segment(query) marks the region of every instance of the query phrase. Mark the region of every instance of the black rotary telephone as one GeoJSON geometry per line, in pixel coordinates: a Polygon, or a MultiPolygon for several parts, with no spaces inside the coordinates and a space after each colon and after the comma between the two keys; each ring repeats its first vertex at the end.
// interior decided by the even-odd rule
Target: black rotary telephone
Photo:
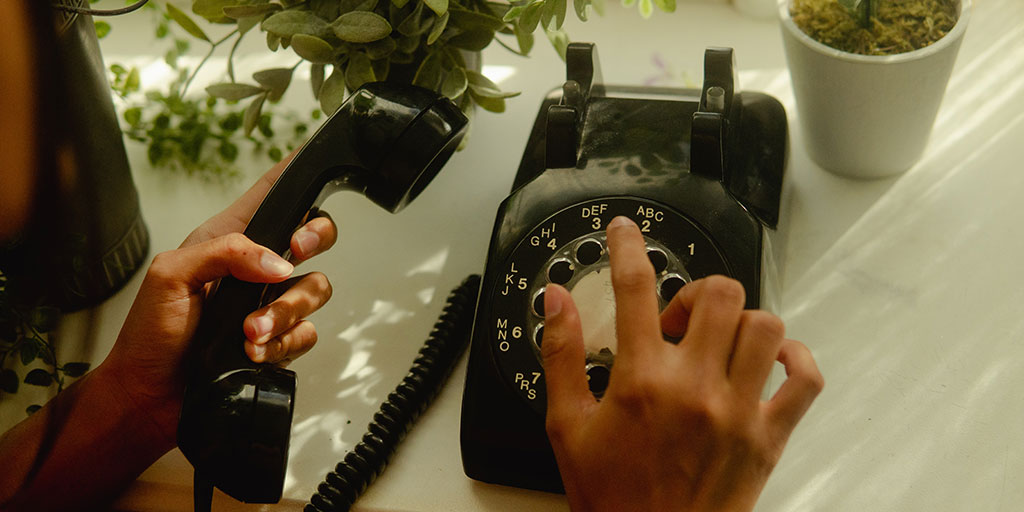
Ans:
{"type": "MultiPolygon", "coordinates": [[[[277,503],[283,491],[295,391],[295,372],[272,365],[252,363],[244,353],[242,323],[246,315],[274,299],[273,286],[223,278],[208,299],[189,355],[190,369],[177,433],[179,447],[195,468],[197,508],[208,508],[214,485],[237,500],[259,503],[277,503]]],[[[402,208],[425,188],[452,154],[465,132],[467,119],[452,102],[426,89],[394,83],[376,82],[356,90],[305,145],[284,170],[250,220],[243,234],[286,257],[292,232],[306,222],[330,193],[340,190],[356,191],[392,213],[402,208]]]]}
{"type": "Polygon", "coordinates": [[[573,42],[566,51],[567,81],[544,100],[528,141],[510,196],[499,206],[474,322],[462,409],[461,446],[466,475],[481,481],[554,492],[564,491],[544,426],[546,403],[544,374],[540,358],[544,326],[543,292],[549,281],[568,287],[580,309],[586,348],[586,370],[591,391],[600,399],[605,390],[614,360],[614,323],[604,226],[620,214],[635,220],[646,238],[648,255],[656,271],[661,308],[686,282],[712,274],[726,274],[740,281],[747,291],[747,308],[769,307],[777,278],[773,256],[787,156],[787,123],[784,108],[773,97],[737,90],[732,49],[712,47],[705,52],[704,81],[701,90],[607,86],[602,83],[594,45],[573,42]]]}

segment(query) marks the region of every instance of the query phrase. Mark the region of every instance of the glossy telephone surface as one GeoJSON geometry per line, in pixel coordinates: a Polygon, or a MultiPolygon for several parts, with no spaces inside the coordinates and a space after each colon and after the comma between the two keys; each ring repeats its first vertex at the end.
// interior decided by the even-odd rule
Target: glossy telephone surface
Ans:
{"type": "Polygon", "coordinates": [[[770,307],[776,279],[774,256],[787,155],[787,123],[784,108],[773,97],[737,90],[732,49],[707,49],[702,90],[607,86],[601,83],[600,67],[593,44],[572,43],[567,53],[567,81],[544,100],[528,141],[510,196],[499,206],[476,311],[462,409],[461,432],[462,459],[466,474],[476,480],[561,493],[563,487],[544,428],[546,401],[544,373],[540,357],[544,327],[543,295],[548,282],[561,284],[570,291],[580,310],[586,349],[585,369],[591,391],[600,399],[606,388],[615,357],[614,312],[604,228],[616,215],[628,216],[641,227],[657,277],[657,291],[662,309],[684,283],[713,274],[724,274],[739,280],[747,290],[747,308],[770,307]]]}

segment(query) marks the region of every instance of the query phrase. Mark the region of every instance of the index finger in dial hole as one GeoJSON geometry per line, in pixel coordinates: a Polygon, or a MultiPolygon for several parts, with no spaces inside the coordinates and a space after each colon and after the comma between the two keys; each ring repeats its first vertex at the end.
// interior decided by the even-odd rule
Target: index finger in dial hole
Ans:
{"type": "Polygon", "coordinates": [[[329,281],[325,275],[319,272],[314,272],[286,281],[288,288],[272,302],[247,316],[243,324],[243,329],[247,338],[257,344],[262,344],[286,331],[324,305],[332,295],[333,291],[329,281]]]}
{"type": "Polygon", "coordinates": [[[625,217],[617,217],[608,224],[607,237],[611,270],[612,284],[615,294],[616,316],[616,332],[619,356],[628,359],[641,352],[654,340],[661,341],[658,300],[655,290],[655,278],[653,266],[647,256],[644,238],[636,224],[625,217]]]}

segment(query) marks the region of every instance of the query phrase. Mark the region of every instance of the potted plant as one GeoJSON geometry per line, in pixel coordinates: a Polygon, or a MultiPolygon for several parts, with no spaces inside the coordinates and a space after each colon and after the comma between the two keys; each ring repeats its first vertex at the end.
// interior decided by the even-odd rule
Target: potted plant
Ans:
{"type": "MultiPolygon", "coordinates": [[[[469,115],[476,106],[495,113],[505,110],[505,99],[519,93],[505,92],[479,72],[478,53],[494,41],[516,54],[527,55],[534,46],[534,34],[540,27],[559,53],[563,55],[569,39],[562,27],[568,8],[567,0],[523,0],[510,3],[475,0],[193,0],[190,14],[170,3],[166,7],[167,16],[195,38],[210,45],[210,53],[223,44],[231,44],[224,81],[205,87],[211,97],[232,102],[244,102],[243,133],[248,135],[260,124],[265,106],[281,99],[299,66],[309,65],[313,98],[322,111],[329,114],[336,110],[347,94],[367,82],[382,80],[402,81],[434,90],[454,100],[469,115]],[[270,52],[293,51],[297,62],[291,67],[257,70],[248,80],[235,72],[234,53],[244,37],[263,37],[270,52]],[[228,35],[216,38],[207,35],[215,30],[211,25],[224,25],[228,35]]],[[[592,0],[573,0],[573,10],[584,21],[592,0]]],[[[675,6],[660,0],[657,5],[665,11],[675,6]]]]}
{"type": "Polygon", "coordinates": [[[779,9],[784,45],[801,127],[808,153],[821,167],[841,175],[863,178],[877,178],[901,173],[911,167],[923,153],[969,18],[970,0],[780,0],[779,9]]]}

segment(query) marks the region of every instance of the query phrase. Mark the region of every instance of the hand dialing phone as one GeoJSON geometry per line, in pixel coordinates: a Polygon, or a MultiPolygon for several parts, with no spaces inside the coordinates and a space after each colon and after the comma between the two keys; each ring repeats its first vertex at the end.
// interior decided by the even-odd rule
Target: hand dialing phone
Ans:
{"type": "MultiPolygon", "coordinates": [[[[355,190],[389,211],[396,212],[419,194],[454,152],[464,133],[467,119],[452,102],[430,91],[413,86],[381,82],[368,84],[353,93],[288,164],[252,217],[244,232],[251,240],[287,257],[292,233],[316,213],[318,207],[329,194],[339,190],[355,190]]],[[[178,445],[196,470],[197,502],[201,486],[212,484],[234,498],[245,502],[272,503],[280,500],[285,475],[295,391],[295,373],[270,364],[255,364],[244,354],[242,324],[245,316],[274,299],[269,286],[224,277],[208,298],[189,356],[190,370],[178,428],[178,445]]]]}
{"type": "Polygon", "coordinates": [[[732,49],[712,47],[705,52],[704,84],[701,90],[607,86],[602,83],[594,44],[572,43],[566,53],[567,81],[544,100],[528,141],[511,193],[498,210],[474,323],[462,408],[461,445],[465,474],[480,481],[562,493],[562,483],[544,428],[546,401],[544,373],[540,357],[544,327],[543,295],[547,283],[561,284],[570,291],[580,310],[586,354],[585,368],[591,392],[599,399],[607,387],[615,356],[614,305],[604,229],[619,214],[633,219],[644,233],[648,254],[657,274],[657,291],[662,309],[685,283],[715,273],[739,279],[747,291],[747,308],[771,308],[777,279],[774,255],[787,155],[787,121],[783,106],[770,96],[737,90],[732,49]]]}

